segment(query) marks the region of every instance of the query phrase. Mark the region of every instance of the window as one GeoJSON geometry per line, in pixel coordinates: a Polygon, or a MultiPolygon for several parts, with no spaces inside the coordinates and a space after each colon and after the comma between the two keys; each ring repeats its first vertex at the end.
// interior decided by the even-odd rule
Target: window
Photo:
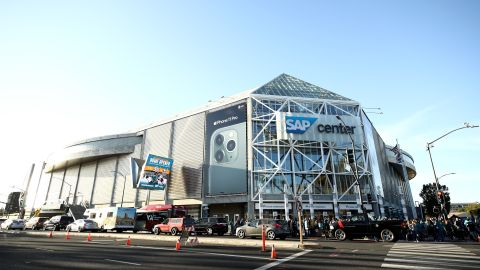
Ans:
{"type": "Polygon", "coordinates": [[[113,217],[113,212],[108,212],[107,215],[107,217],[113,217]]]}

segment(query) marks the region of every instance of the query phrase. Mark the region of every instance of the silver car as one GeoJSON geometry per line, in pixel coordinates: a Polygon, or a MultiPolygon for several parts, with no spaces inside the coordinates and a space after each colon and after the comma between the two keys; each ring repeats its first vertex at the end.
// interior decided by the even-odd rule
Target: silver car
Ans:
{"type": "Polygon", "coordinates": [[[290,233],[287,222],[283,220],[265,219],[261,219],[255,220],[248,221],[245,225],[241,226],[236,229],[236,234],[239,238],[252,237],[262,237],[262,228],[264,224],[265,227],[266,238],[270,240],[277,238],[284,240],[290,233]]]}
{"type": "Polygon", "coordinates": [[[79,219],[71,223],[66,227],[66,231],[76,231],[80,232],[87,231],[96,231],[100,230],[97,223],[94,221],[90,219],[79,219]]]}
{"type": "Polygon", "coordinates": [[[25,225],[24,226],[24,221],[21,219],[13,219],[15,220],[10,219],[5,221],[1,224],[1,228],[4,229],[8,230],[12,229],[16,229],[23,230],[25,225]]]}

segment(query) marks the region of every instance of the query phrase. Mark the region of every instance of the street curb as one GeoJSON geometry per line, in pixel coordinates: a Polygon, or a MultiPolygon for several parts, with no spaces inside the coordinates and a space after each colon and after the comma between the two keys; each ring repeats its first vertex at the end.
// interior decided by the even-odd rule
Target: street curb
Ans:
{"type": "MultiPolygon", "coordinates": [[[[150,240],[154,241],[156,240],[176,243],[180,236],[146,234],[126,234],[110,232],[112,233],[100,233],[96,232],[91,234],[93,242],[97,238],[110,238],[126,240],[130,237],[131,241],[138,240],[150,240]]],[[[203,244],[208,245],[236,246],[241,247],[262,247],[262,243],[261,239],[248,239],[228,238],[224,238],[221,236],[215,237],[207,237],[197,236],[199,245],[203,244]]],[[[266,246],[270,247],[274,244],[276,248],[289,249],[317,249],[322,248],[321,244],[316,242],[312,242],[300,244],[296,241],[276,240],[266,240],[266,246]]],[[[49,231],[20,231],[21,234],[40,236],[44,234],[46,238],[49,231]]],[[[86,240],[89,232],[70,232],[70,237],[85,237],[86,240]]],[[[53,231],[54,239],[60,235],[63,238],[67,236],[65,231],[53,231]]]]}

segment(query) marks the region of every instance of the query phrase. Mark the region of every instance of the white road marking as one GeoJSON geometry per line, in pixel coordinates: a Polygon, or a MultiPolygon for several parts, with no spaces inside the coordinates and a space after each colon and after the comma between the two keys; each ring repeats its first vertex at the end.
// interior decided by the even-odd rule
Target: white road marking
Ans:
{"type": "Polygon", "coordinates": [[[381,267],[386,268],[424,270],[430,269],[435,270],[447,270],[463,268],[472,268],[477,269],[480,262],[480,258],[475,254],[463,248],[453,244],[427,243],[424,244],[396,243],[389,251],[381,267]]]}
{"type": "Polygon", "coordinates": [[[51,250],[42,248],[36,248],[34,249],[41,250],[51,252],[55,250],[51,250]]]}
{"type": "Polygon", "coordinates": [[[451,270],[448,268],[443,268],[424,266],[405,265],[401,264],[387,264],[385,263],[380,267],[385,268],[404,269],[409,269],[428,270],[451,270]]]}
{"type": "Polygon", "coordinates": [[[300,256],[304,255],[312,251],[313,250],[304,250],[304,251],[294,254],[286,258],[281,259],[273,262],[271,263],[255,269],[256,270],[265,270],[276,266],[280,264],[296,258],[300,256]]]}
{"type": "Polygon", "coordinates": [[[108,259],[106,259],[104,260],[114,262],[126,264],[133,265],[141,266],[141,264],[128,262],[116,260],[108,259]]]}
{"type": "Polygon", "coordinates": [[[391,255],[396,254],[415,255],[422,255],[436,257],[441,257],[458,258],[462,258],[471,259],[480,260],[480,258],[476,258],[472,256],[473,254],[469,255],[471,256],[465,255],[458,255],[451,253],[453,254],[439,254],[424,252],[419,252],[399,251],[391,251],[387,254],[391,255]]]}
{"type": "Polygon", "coordinates": [[[360,251],[356,249],[351,251],[354,253],[360,251]]]}
{"type": "Polygon", "coordinates": [[[456,264],[451,262],[439,261],[429,260],[431,261],[427,261],[423,260],[426,258],[422,258],[422,260],[415,259],[411,259],[393,258],[385,258],[385,262],[386,261],[394,263],[409,263],[414,264],[419,263],[417,264],[427,263],[430,265],[435,265],[447,267],[452,267],[449,269],[455,269],[456,267],[461,268],[469,268],[478,269],[478,264],[477,266],[478,261],[470,261],[464,260],[461,262],[468,262],[473,263],[472,265],[456,264]]]}

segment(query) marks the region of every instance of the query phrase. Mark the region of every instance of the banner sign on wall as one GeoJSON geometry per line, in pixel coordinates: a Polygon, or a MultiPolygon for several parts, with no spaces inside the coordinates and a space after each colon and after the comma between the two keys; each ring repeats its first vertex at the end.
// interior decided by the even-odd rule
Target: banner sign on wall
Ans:
{"type": "Polygon", "coordinates": [[[140,180],[139,180],[137,188],[142,189],[161,190],[165,190],[165,189],[170,178],[171,170],[173,164],[173,160],[169,158],[162,157],[151,154],[149,154],[143,167],[140,180]]]}
{"type": "Polygon", "coordinates": [[[247,193],[247,146],[246,142],[247,138],[247,127],[246,123],[247,117],[247,107],[245,101],[216,111],[209,112],[206,116],[206,132],[205,155],[206,165],[204,171],[204,176],[207,180],[206,191],[206,195],[215,195],[247,193]]]}

